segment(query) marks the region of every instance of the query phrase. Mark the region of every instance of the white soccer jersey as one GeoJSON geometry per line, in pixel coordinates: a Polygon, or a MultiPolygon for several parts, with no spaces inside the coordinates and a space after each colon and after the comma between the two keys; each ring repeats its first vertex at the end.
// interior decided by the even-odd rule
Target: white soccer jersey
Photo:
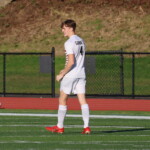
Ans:
{"type": "Polygon", "coordinates": [[[73,35],[65,42],[64,47],[65,45],[66,57],[66,65],[68,61],[68,54],[74,54],[75,58],[75,63],[71,69],[65,76],[65,77],[76,78],[85,78],[85,69],[84,65],[85,51],[85,46],[84,42],[80,37],[76,35],[73,35]]]}

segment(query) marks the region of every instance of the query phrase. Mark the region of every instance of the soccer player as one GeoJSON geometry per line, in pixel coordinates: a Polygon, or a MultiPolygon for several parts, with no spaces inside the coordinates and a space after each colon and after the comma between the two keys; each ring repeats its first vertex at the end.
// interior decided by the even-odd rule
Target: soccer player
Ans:
{"type": "Polygon", "coordinates": [[[85,95],[85,91],[86,79],[84,63],[85,55],[85,46],[84,42],[80,37],[75,34],[76,24],[77,23],[73,20],[69,19],[61,23],[61,28],[64,35],[64,36],[70,38],[65,42],[64,46],[66,55],[66,63],[64,69],[60,71],[60,73],[56,76],[56,80],[61,82],[60,83],[60,95],[59,99],[58,118],[58,122],[56,126],[48,127],[46,127],[46,130],[53,132],[62,133],[64,132],[64,120],[66,115],[67,109],[67,102],[68,96],[72,93],[77,94],[78,99],[81,106],[82,113],[82,117],[84,122],[84,128],[82,132],[82,134],[90,134],[91,130],[89,126],[89,107],[86,100],[85,95]]]}

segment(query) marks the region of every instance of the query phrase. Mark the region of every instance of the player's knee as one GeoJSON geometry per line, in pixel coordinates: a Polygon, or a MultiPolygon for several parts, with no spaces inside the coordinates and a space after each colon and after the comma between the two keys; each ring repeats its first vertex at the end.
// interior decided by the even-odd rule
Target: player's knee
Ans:
{"type": "Polygon", "coordinates": [[[67,101],[63,100],[59,100],[59,105],[67,105],[67,101]]]}

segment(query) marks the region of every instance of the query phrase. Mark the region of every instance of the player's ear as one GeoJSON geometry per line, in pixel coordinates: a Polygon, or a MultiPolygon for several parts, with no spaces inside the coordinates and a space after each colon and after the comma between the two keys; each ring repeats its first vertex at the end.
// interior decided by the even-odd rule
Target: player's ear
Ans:
{"type": "Polygon", "coordinates": [[[73,28],[71,27],[69,27],[71,32],[72,30],[74,32],[73,28]]]}

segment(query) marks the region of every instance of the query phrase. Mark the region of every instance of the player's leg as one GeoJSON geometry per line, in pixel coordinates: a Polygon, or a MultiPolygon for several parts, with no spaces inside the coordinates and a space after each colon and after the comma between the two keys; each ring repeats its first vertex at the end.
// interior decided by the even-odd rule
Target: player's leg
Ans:
{"type": "Polygon", "coordinates": [[[81,106],[85,104],[87,104],[86,97],[85,99],[85,94],[83,93],[79,94],[81,93],[78,94],[77,92],[77,95],[79,102],[81,106]]]}
{"type": "Polygon", "coordinates": [[[86,82],[85,79],[79,79],[79,80],[76,85],[74,89],[74,91],[77,95],[79,102],[81,106],[82,116],[84,123],[84,129],[82,133],[85,134],[89,134],[91,131],[89,127],[89,106],[86,100],[85,95],[85,86],[86,82]]]}
{"type": "Polygon", "coordinates": [[[56,126],[50,127],[46,127],[47,130],[52,132],[63,133],[64,131],[64,120],[66,115],[67,109],[67,102],[68,96],[71,92],[73,83],[73,80],[72,79],[64,78],[63,79],[60,84],[60,93],[59,100],[58,115],[58,122],[56,126]]]}
{"type": "Polygon", "coordinates": [[[63,128],[64,126],[64,121],[67,111],[67,104],[68,94],[67,94],[62,91],[60,91],[59,103],[58,114],[58,121],[57,125],[59,128],[63,128]]]}
{"type": "Polygon", "coordinates": [[[90,134],[91,131],[89,127],[89,106],[85,98],[85,94],[77,94],[79,102],[81,106],[82,116],[84,124],[84,128],[82,134],[90,134]]]}
{"type": "Polygon", "coordinates": [[[59,103],[58,112],[58,122],[56,126],[48,127],[46,127],[46,131],[47,130],[51,132],[63,133],[64,131],[64,120],[66,115],[67,109],[67,103],[68,95],[66,94],[62,91],[60,91],[59,103]]]}
{"type": "Polygon", "coordinates": [[[64,126],[64,120],[66,115],[67,109],[67,102],[68,96],[71,92],[73,87],[73,84],[75,79],[69,78],[63,78],[62,82],[61,80],[60,91],[59,103],[58,116],[58,122],[57,126],[60,128],[63,128],[64,126]]]}
{"type": "Polygon", "coordinates": [[[66,94],[62,91],[60,91],[59,103],[58,112],[58,121],[56,126],[48,127],[46,127],[46,131],[47,130],[51,132],[63,133],[64,131],[64,121],[67,111],[67,103],[68,95],[66,94]]]}

